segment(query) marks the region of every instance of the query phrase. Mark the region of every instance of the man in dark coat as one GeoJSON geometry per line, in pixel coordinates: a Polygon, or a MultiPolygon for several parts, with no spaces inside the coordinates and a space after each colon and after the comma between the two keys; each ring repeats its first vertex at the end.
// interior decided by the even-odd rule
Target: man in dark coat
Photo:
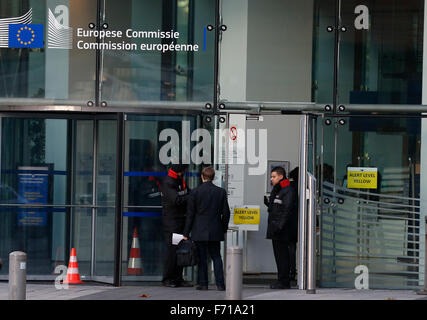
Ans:
{"type": "Polygon", "coordinates": [[[215,174],[215,170],[211,167],[202,169],[202,179],[203,183],[191,192],[188,203],[186,224],[184,230],[184,239],[188,238],[191,231],[191,238],[196,244],[199,253],[198,282],[197,290],[208,290],[207,253],[208,252],[213,261],[215,278],[217,289],[221,291],[225,290],[222,258],[220,252],[220,242],[224,240],[224,235],[227,230],[230,217],[230,210],[228,205],[227,194],[225,190],[212,184],[215,174]]]}
{"type": "Polygon", "coordinates": [[[296,200],[297,196],[294,188],[290,186],[290,182],[286,177],[286,173],[283,167],[274,167],[271,172],[271,180],[273,187],[269,200],[265,196],[264,201],[268,208],[269,215],[268,215],[267,238],[272,240],[274,254],[278,272],[278,281],[270,286],[273,289],[285,289],[290,288],[290,281],[289,277],[290,271],[290,259],[288,246],[292,239],[293,235],[292,228],[293,222],[297,217],[296,200]]]}
{"type": "Polygon", "coordinates": [[[187,287],[192,285],[185,281],[184,282],[182,275],[183,267],[177,266],[176,252],[177,246],[172,244],[172,233],[182,234],[184,229],[189,191],[186,185],[183,177],[186,169],[186,165],[172,165],[168,172],[168,174],[163,180],[161,186],[162,218],[164,238],[166,243],[167,248],[164,265],[163,278],[162,282],[164,286],[173,287],[187,287]]]}

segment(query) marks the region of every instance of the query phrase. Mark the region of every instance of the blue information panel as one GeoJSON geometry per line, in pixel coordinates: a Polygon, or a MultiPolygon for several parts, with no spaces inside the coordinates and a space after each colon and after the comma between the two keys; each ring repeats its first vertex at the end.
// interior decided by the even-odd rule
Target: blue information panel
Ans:
{"type": "MultiPolygon", "coordinates": [[[[43,171],[48,172],[49,168],[47,167],[18,167],[18,181],[19,203],[30,204],[48,204],[48,194],[49,186],[48,173],[43,173],[43,171]]],[[[18,212],[18,226],[46,226],[47,222],[47,208],[20,208],[18,212]]]]}

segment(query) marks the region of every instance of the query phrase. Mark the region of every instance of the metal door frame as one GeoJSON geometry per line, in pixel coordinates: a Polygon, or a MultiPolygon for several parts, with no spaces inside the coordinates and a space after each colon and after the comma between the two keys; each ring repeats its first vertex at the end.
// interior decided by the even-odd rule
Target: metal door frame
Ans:
{"type": "MultiPolygon", "coordinates": [[[[69,257],[71,246],[71,215],[70,210],[73,208],[92,208],[91,252],[91,274],[84,278],[85,280],[92,281],[103,282],[117,285],[117,272],[116,268],[117,256],[117,251],[121,249],[118,240],[121,234],[120,226],[117,223],[117,216],[119,211],[121,219],[121,212],[119,202],[122,195],[116,192],[116,206],[98,206],[96,203],[96,185],[97,179],[96,175],[97,163],[97,152],[98,134],[97,132],[99,120],[117,120],[117,143],[122,135],[120,131],[120,119],[124,119],[121,113],[115,114],[58,113],[36,112],[0,112],[0,129],[2,118],[9,118],[36,119],[63,119],[68,121],[67,144],[67,171],[66,204],[59,204],[37,205],[37,207],[47,207],[45,208],[59,207],[66,208],[67,212],[66,221],[66,237],[65,258],[69,257]],[[73,120],[92,120],[94,125],[93,131],[94,135],[93,152],[94,151],[92,185],[93,183],[92,196],[92,205],[81,205],[71,204],[72,180],[72,159],[73,143],[72,128],[71,124],[73,120]],[[116,212],[115,241],[114,246],[114,267],[113,276],[94,276],[95,236],[95,227],[94,222],[96,218],[96,210],[100,208],[114,208],[116,212]]],[[[54,280],[58,275],[28,275],[27,280],[54,280]]],[[[117,178],[122,176],[120,169],[121,162],[116,161],[116,186],[120,186],[121,191],[121,179],[117,178]]],[[[118,143],[116,150],[116,160],[120,160],[122,156],[120,151],[123,145],[118,143]]],[[[7,204],[7,206],[17,206],[22,207],[22,204],[7,204]]],[[[0,276],[0,280],[7,280],[9,276],[0,276]]]]}

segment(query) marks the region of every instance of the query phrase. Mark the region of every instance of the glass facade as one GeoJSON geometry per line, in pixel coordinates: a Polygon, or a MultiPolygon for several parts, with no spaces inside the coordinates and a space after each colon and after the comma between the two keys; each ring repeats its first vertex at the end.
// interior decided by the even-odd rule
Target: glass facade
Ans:
{"type": "MultiPolygon", "coordinates": [[[[1,112],[0,239],[0,257],[4,259],[12,250],[23,250],[29,254],[28,274],[36,276],[51,276],[56,265],[67,263],[71,247],[77,248],[80,276],[110,283],[124,281],[159,281],[162,275],[164,246],[161,229],[161,210],[159,180],[166,174],[168,166],[159,159],[169,142],[160,138],[164,129],[177,131],[179,157],[189,156],[196,143],[187,135],[199,128],[213,129],[226,126],[234,104],[249,108],[273,105],[276,113],[304,106],[317,115],[317,120],[310,119],[310,144],[307,168],[319,180],[318,227],[319,234],[318,279],[323,287],[354,287],[354,266],[367,265],[372,273],[372,288],[415,288],[422,283],[423,252],[425,244],[422,238],[426,188],[423,183],[423,156],[425,97],[423,63],[425,0],[368,0],[362,3],[350,0],[244,0],[222,1],[208,0],[108,0],[0,0],[0,108],[1,112]],[[349,168],[377,169],[378,178],[376,188],[356,188],[348,185],[349,168]],[[142,272],[134,275],[127,270],[135,233],[140,244],[142,272]],[[209,102],[219,114],[205,107],[209,102]],[[224,102],[225,110],[217,109],[224,102]]],[[[185,178],[192,188],[200,183],[200,165],[192,164],[185,178]]],[[[222,174],[222,185],[227,186],[228,166],[214,164],[222,174]]],[[[212,158],[222,156],[217,139],[212,138],[212,158]]],[[[281,128],[284,141],[288,135],[287,128],[281,128]]],[[[0,274],[6,276],[7,265],[0,274]]]]}
{"type": "MultiPolygon", "coordinates": [[[[419,284],[419,274],[421,267],[419,259],[421,255],[420,246],[423,237],[420,228],[420,180],[421,120],[417,118],[386,118],[359,117],[346,119],[347,124],[332,126],[330,130],[336,130],[336,143],[338,148],[334,159],[324,158],[324,178],[322,188],[322,207],[321,222],[322,228],[320,266],[320,278],[322,286],[343,287],[351,287],[354,283],[354,268],[360,264],[369,268],[370,288],[417,288],[419,284]],[[356,188],[352,186],[349,168],[377,169],[377,180],[374,187],[369,186],[356,188]]],[[[333,142],[325,141],[325,147],[333,142]]]]}
{"type": "Polygon", "coordinates": [[[140,106],[142,101],[188,101],[207,102],[213,100],[214,64],[215,37],[213,32],[206,32],[206,25],[215,23],[215,0],[145,1],[98,1],[69,0],[21,1],[3,0],[0,9],[0,20],[4,26],[0,51],[2,85],[0,91],[0,103],[4,105],[36,105],[105,106],[125,107],[140,106]],[[37,47],[28,44],[16,45],[9,40],[17,35],[9,34],[8,23],[24,23],[45,26],[36,35],[44,40],[44,45],[37,47]],[[166,35],[160,32],[170,32],[166,35]]]}
{"type": "MultiPolygon", "coordinates": [[[[125,126],[124,159],[124,200],[123,223],[123,238],[122,259],[123,281],[148,280],[161,280],[163,272],[163,264],[164,254],[166,249],[163,237],[161,216],[162,212],[160,189],[161,180],[167,173],[168,166],[163,164],[160,156],[162,148],[168,148],[170,141],[160,141],[159,137],[162,131],[171,129],[178,134],[179,144],[188,141],[185,132],[189,134],[201,126],[201,118],[192,116],[164,116],[128,115],[125,126]],[[142,272],[137,275],[128,270],[128,263],[132,244],[134,239],[135,231],[140,245],[142,272]]],[[[200,182],[200,168],[192,163],[188,168],[185,178],[186,183],[190,189],[195,188],[200,182]]],[[[189,146],[191,150],[197,142],[191,142],[189,146]]]]}

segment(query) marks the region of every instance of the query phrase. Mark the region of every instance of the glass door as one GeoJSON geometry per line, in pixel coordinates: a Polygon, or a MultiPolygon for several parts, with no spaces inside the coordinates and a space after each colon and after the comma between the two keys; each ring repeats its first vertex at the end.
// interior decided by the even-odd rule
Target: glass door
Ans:
{"type": "Polygon", "coordinates": [[[64,264],[66,254],[64,250],[67,246],[66,212],[67,194],[67,181],[69,176],[67,140],[69,122],[65,119],[51,119],[32,117],[28,115],[24,117],[16,117],[1,115],[0,120],[1,161],[0,186],[0,257],[4,263],[3,267],[0,271],[0,279],[7,280],[9,253],[13,251],[23,251],[27,253],[27,273],[30,280],[36,278],[42,280],[51,279],[56,264],[64,264]]]}
{"type": "Polygon", "coordinates": [[[336,146],[332,146],[325,141],[325,154],[334,154],[332,169],[333,174],[326,180],[326,161],[324,165],[322,225],[321,285],[328,287],[355,287],[355,267],[362,266],[369,272],[369,288],[415,289],[419,286],[420,258],[420,185],[420,172],[421,122],[420,118],[347,117],[334,119],[332,124],[324,130],[335,130],[336,146]]]}
{"type": "Polygon", "coordinates": [[[112,283],[114,270],[116,187],[116,146],[117,124],[115,116],[103,116],[19,115],[5,114],[0,118],[1,148],[0,203],[0,256],[6,263],[0,274],[0,278],[7,277],[7,257],[10,252],[19,250],[27,253],[29,280],[52,280],[56,278],[54,271],[57,265],[68,265],[71,248],[76,248],[79,271],[82,280],[92,280],[112,283]]]}
{"type": "Polygon", "coordinates": [[[83,279],[87,278],[98,281],[113,283],[114,261],[115,212],[116,196],[116,145],[117,123],[115,119],[103,119],[97,116],[94,120],[77,120],[73,122],[73,126],[72,193],[73,209],[72,207],[71,223],[72,247],[76,248],[78,256],[79,270],[83,279]]]}
{"type": "MultiPolygon", "coordinates": [[[[161,220],[162,212],[160,188],[161,181],[167,174],[169,167],[162,155],[166,155],[165,151],[170,145],[172,154],[177,151],[181,160],[184,155],[190,155],[180,148],[188,141],[188,151],[192,150],[196,143],[190,140],[191,133],[202,126],[200,116],[190,115],[172,115],[164,116],[127,114],[124,128],[124,194],[122,250],[121,266],[123,282],[146,281],[162,281],[165,246],[161,220]],[[132,267],[132,261],[136,261],[132,253],[132,248],[139,247],[138,268],[132,267]],[[165,133],[178,138],[180,142],[164,140],[165,133]]],[[[191,161],[185,177],[186,184],[191,189],[196,187],[200,182],[200,166],[191,161]]],[[[185,277],[191,277],[190,270],[186,270],[185,277]]]]}
{"type": "Polygon", "coordinates": [[[327,287],[355,287],[355,269],[360,267],[369,272],[369,288],[381,288],[416,289],[420,284],[420,213],[421,121],[419,117],[380,117],[376,111],[396,109],[402,111],[408,105],[420,105],[422,94],[422,67],[424,0],[402,1],[369,0],[364,2],[337,0],[336,22],[335,26],[336,42],[334,101],[333,116],[322,119],[322,169],[321,262],[321,285],[327,287]]]}

